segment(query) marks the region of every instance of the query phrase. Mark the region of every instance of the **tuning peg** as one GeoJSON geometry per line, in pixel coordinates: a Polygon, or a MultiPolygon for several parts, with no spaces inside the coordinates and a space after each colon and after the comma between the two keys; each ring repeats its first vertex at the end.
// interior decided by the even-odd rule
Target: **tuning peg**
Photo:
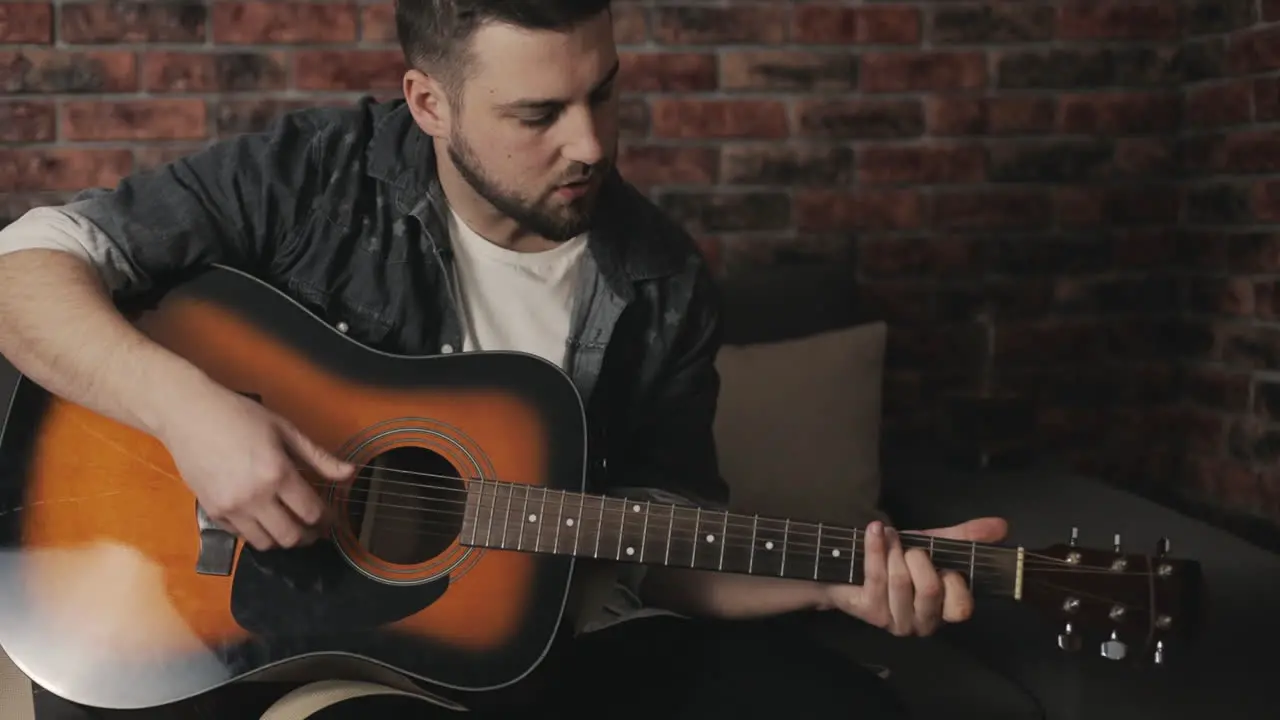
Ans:
{"type": "Polygon", "coordinates": [[[1171,546],[1169,539],[1166,537],[1161,537],[1157,543],[1157,558],[1165,558],[1170,552],[1171,546]]]}
{"type": "Polygon", "coordinates": [[[1117,555],[1122,553],[1121,533],[1114,533],[1114,551],[1117,555]]]}
{"type": "Polygon", "coordinates": [[[1069,542],[1069,546],[1073,548],[1078,546],[1079,531],[1078,527],[1072,526],[1071,533],[1069,542]]]}
{"type": "Polygon", "coordinates": [[[1163,665],[1165,657],[1165,652],[1163,644],[1163,641],[1157,641],[1156,644],[1153,656],[1153,662],[1157,665],[1163,665]]]}
{"type": "Polygon", "coordinates": [[[1065,651],[1072,652],[1079,650],[1081,646],[1081,639],[1079,635],[1075,633],[1071,623],[1069,622],[1065,624],[1064,631],[1058,635],[1058,644],[1059,648],[1065,651]]]}
{"type": "Polygon", "coordinates": [[[1120,660],[1125,657],[1127,650],[1126,644],[1118,639],[1116,631],[1113,631],[1109,640],[1102,643],[1100,650],[1102,657],[1112,660],[1120,660]]]}

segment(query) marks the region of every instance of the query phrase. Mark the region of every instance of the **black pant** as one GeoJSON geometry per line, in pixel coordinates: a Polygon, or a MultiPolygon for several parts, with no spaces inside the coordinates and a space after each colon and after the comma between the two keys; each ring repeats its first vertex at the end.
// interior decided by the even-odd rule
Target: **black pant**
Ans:
{"type": "MultiPolygon", "coordinates": [[[[877,676],[846,657],[799,635],[796,630],[767,621],[722,622],[659,617],[637,619],[575,638],[563,637],[534,672],[514,687],[462,699],[473,711],[461,715],[421,700],[394,696],[375,696],[345,701],[315,714],[310,720],[370,720],[374,718],[408,718],[424,720],[529,720],[549,714],[561,720],[587,719],[620,720],[709,720],[720,717],[744,720],[780,718],[811,720],[856,717],[860,720],[896,720],[907,717],[907,711],[877,676]]],[[[46,707],[47,715],[38,712],[38,720],[82,719],[141,720],[212,717],[228,720],[254,720],[288,688],[272,687],[265,683],[240,683],[161,710],[134,712],[89,712],[46,707]]]]}
{"type": "MultiPolygon", "coordinates": [[[[479,720],[531,720],[540,716],[612,720],[708,720],[721,717],[742,720],[771,718],[803,720],[854,717],[864,720],[895,720],[908,717],[905,708],[876,675],[840,654],[801,637],[795,631],[766,622],[724,622],[654,617],[634,620],[562,642],[531,677],[516,688],[475,698],[470,713],[455,717],[479,720]]],[[[367,720],[372,717],[453,718],[454,714],[417,701],[390,696],[355,700],[313,720],[367,720]]]]}

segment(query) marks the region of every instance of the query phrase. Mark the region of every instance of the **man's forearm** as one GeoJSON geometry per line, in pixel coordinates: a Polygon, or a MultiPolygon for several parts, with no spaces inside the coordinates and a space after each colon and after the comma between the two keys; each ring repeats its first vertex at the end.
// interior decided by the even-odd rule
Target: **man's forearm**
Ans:
{"type": "Polygon", "coordinates": [[[162,408],[174,404],[164,398],[175,386],[163,380],[169,378],[209,382],[194,366],[151,341],[125,320],[111,302],[92,265],[71,254],[53,250],[21,250],[0,256],[0,354],[30,379],[52,393],[150,434],[159,434],[164,422],[162,408]]]}
{"type": "Polygon", "coordinates": [[[644,601],[684,615],[736,619],[752,619],[805,610],[820,610],[828,608],[827,585],[808,581],[661,567],[655,567],[648,570],[642,589],[644,601]]]}

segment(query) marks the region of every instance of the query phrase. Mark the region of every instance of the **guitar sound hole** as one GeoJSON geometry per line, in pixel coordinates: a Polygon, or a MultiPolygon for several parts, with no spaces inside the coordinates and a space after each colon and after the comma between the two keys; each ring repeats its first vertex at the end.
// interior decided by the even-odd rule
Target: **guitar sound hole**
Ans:
{"type": "Polygon", "coordinates": [[[454,467],[438,454],[418,447],[394,448],[376,457],[358,473],[349,495],[347,520],[351,531],[365,551],[385,562],[409,565],[425,562],[446,550],[461,531],[465,496],[463,485],[454,467]]]}

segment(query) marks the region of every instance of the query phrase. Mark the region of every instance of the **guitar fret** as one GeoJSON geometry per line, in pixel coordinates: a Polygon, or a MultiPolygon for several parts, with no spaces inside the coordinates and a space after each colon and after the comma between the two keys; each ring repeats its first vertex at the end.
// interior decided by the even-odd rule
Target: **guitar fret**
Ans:
{"type": "Polygon", "coordinates": [[[646,501],[641,535],[640,548],[640,555],[637,561],[643,563],[644,559],[647,542],[647,532],[650,512],[651,502],[646,501]]]}
{"type": "Polygon", "coordinates": [[[822,556],[822,532],[823,530],[822,523],[818,523],[817,538],[817,546],[815,551],[814,560],[813,579],[818,581],[819,575],[819,567],[822,556]]]}
{"type": "Polygon", "coordinates": [[[850,557],[847,582],[852,584],[855,578],[857,554],[858,540],[858,531],[854,530],[851,534],[852,536],[850,557]]]}
{"type": "Polygon", "coordinates": [[[722,515],[722,526],[720,538],[720,554],[717,569],[722,571],[724,568],[725,553],[729,543],[727,542],[728,532],[729,514],[725,511],[722,515]]]}
{"type": "Polygon", "coordinates": [[[664,565],[669,565],[671,547],[673,543],[673,534],[675,519],[675,505],[670,505],[670,516],[667,535],[667,540],[664,555],[664,565]]]}
{"type": "Polygon", "coordinates": [[[751,541],[749,547],[748,574],[752,573],[754,569],[755,554],[759,517],[757,513],[753,517],[751,541]]]}
{"type": "Polygon", "coordinates": [[[530,517],[530,522],[536,523],[535,533],[534,550],[536,552],[541,550],[541,545],[542,529],[544,524],[543,519],[545,517],[546,507],[547,489],[541,488],[541,499],[538,504],[538,509],[535,517],[530,517]]]}
{"type": "Polygon", "coordinates": [[[554,544],[552,552],[558,555],[559,551],[559,544],[562,525],[564,519],[563,515],[566,496],[565,491],[561,490],[560,493],[561,498],[558,508],[554,544]]]}
{"type": "Polygon", "coordinates": [[[585,515],[585,505],[586,495],[579,495],[579,511],[575,527],[575,532],[573,553],[574,557],[578,555],[580,536],[581,534],[582,520],[585,515]]]}
{"type": "Polygon", "coordinates": [[[522,508],[522,511],[518,525],[520,529],[517,544],[517,550],[523,549],[524,519],[527,515],[529,498],[529,486],[523,486],[524,491],[524,500],[522,508]]]}

